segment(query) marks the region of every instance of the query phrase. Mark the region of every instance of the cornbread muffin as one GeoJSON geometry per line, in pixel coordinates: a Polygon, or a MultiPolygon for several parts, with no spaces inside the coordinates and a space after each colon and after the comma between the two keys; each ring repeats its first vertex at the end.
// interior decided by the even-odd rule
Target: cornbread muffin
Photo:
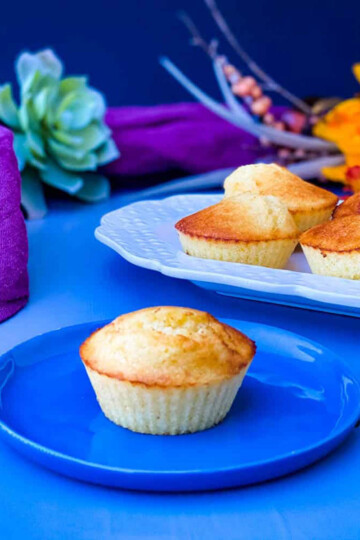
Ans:
{"type": "Polygon", "coordinates": [[[245,192],[257,193],[263,195],[272,195],[277,197],[285,203],[293,217],[300,231],[304,231],[316,225],[329,220],[337,203],[338,199],[333,193],[304,181],[300,178],[286,169],[276,164],[255,164],[240,167],[227,177],[224,184],[225,197],[231,196],[245,192]]]}
{"type": "Polygon", "coordinates": [[[346,199],[343,203],[336,207],[335,212],[334,210],[333,218],[340,218],[352,215],[360,215],[360,192],[346,199]]]}
{"type": "Polygon", "coordinates": [[[175,225],[183,249],[187,254],[198,257],[233,262],[277,268],[283,268],[295,248],[298,241],[299,232],[292,217],[284,204],[274,196],[261,196],[248,193],[236,196],[225,198],[221,202],[182,219],[175,225]]]}
{"type": "Polygon", "coordinates": [[[153,434],[179,434],[204,430],[220,422],[229,410],[255,353],[255,344],[241,332],[219,321],[207,313],[191,309],[176,307],[157,307],[138,311],[121,316],[91,335],[80,347],[80,354],[102,410],[107,418],[119,425],[137,432],[153,434]]]}
{"type": "Polygon", "coordinates": [[[360,279],[360,215],[353,215],[331,221],[315,227],[302,234],[300,238],[300,242],[310,267],[313,273],[352,279],[360,279]]]}

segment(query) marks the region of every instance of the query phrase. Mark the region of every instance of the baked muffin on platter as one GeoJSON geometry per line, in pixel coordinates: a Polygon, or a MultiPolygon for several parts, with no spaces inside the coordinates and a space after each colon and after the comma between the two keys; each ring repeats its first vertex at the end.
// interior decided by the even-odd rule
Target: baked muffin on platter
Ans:
{"type": "Polygon", "coordinates": [[[237,196],[224,198],[221,202],[182,219],[175,225],[184,252],[196,257],[277,268],[283,268],[298,243],[299,231],[285,204],[275,197],[245,193],[237,196]]]}
{"type": "Polygon", "coordinates": [[[307,260],[313,273],[330,276],[352,279],[360,279],[360,215],[353,215],[345,217],[339,218],[317,226],[303,233],[300,238],[300,242],[307,260]]]}
{"type": "Polygon", "coordinates": [[[80,354],[100,406],[106,417],[116,424],[137,432],[153,434],[179,434],[207,429],[223,420],[231,406],[255,353],[255,344],[241,332],[219,321],[208,313],[188,308],[172,307],[154,307],[120,316],[111,323],[93,333],[80,347],[80,354]]]}
{"type": "Polygon", "coordinates": [[[334,209],[333,218],[340,218],[352,215],[360,215],[360,192],[351,196],[334,209]]]}
{"type": "Polygon", "coordinates": [[[326,190],[308,183],[286,169],[276,164],[255,164],[240,167],[227,177],[224,183],[225,197],[231,196],[245,192],[257,193],[263,195],[272,195],[277,197],[286,204],[300,231],[304,231],[316,225],[329,220],[338,200],[337,196],[326,190]]]}

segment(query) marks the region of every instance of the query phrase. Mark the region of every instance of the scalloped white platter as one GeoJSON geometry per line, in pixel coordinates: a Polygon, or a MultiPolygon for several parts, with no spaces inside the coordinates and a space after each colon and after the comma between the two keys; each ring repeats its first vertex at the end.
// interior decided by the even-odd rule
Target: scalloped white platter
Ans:
{"type": "Polygon", "coordinates": [[[191,257],[182,251],[174,225],[181,218],[220,201],[222,195],[188,195],[178,195],[160,200],[146,200],[134,203],[102,216],[101,225],[95,230],[95,235],[98,240],[113,249],[128,261],[138,266],[157,271],[171,277],[189,280],[201,287],[225,295],[315,310],[356,316],[360,317],[360,281],[343,279],[312,274],[302,251],[298,247],[283,270],[191,257]]]}

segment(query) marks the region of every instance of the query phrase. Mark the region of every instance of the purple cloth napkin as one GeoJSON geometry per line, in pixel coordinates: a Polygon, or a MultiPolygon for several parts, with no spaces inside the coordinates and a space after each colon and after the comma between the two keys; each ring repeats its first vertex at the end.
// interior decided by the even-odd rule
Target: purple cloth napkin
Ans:
{"type": "Polygon", "coordinates": [[[29,294],[27,269],[28,251],[27,237],[24,218],[20,208],[20,188],[21,182],[16,159],[13,149],[13,134],[7,129],[0,125],[0,322],[12,316],[26,304],[29,294]]]}
{"type": "Polygon", "coordinates": [[[266,154],[256,138],[217,116],[199,103],[181,103],[150,107],[124,107],[107,109],[106,122],[112,130],[114,139],[121,152],[121,157],[105,167],[105,172],[110,175],[127,176],[136,176],[152,173],[161,173],[173,169],[180,170],[187,174],[196,174],[222,168],[233,167],[254,162],[266,154]]]}

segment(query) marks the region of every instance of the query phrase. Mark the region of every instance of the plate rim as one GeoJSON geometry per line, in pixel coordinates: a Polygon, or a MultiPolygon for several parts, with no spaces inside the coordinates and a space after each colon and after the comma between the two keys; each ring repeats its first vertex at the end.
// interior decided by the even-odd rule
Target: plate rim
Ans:
{"type": "MultiPolygon", "coordinates": [[[[216,470],[190,469],[180,471],[168,470],[163,471],[138,469],[134,470],[126,468],[104,465],[74,457],[59,451],[47,447],[31,439],[20,434],[0,418],[0,433],[4,441],[14,446],[13,442],[19,443],[26,449],[30,448],[35,451],[37,455],[45,455],[58,460],[62,463],[67,463],[80,466],[86,470],[92,470],[110,473],[116,473],[117,477],[129,476],[138,478],[145,477],[149,479],[155,477],[181,477],[192,476],[201,477],[205,476],[213,478],[226,473],[232,473],[236,474],[253,468],[264,467],[273,464],[280,464],[292,461],[298,457],[322,449],[328,445],[334,443],[331,449],[325,452],[324,457],[338,445],[338,440],[342,441],[355,425],[359,419],[360,413],[360,383],[346,363],[342,361],[339,355],[327,347],[300,334],[271,325],[238,319],[230,319],[221,317],[220,320],[229,324],[249,324],[275,331],[279,331],[289,337],[302,338],[310,345],[321,346],[322,351],[329,353],[326,357],[328,361],[340,364],[344,372],[350,379],[358,396],[357,405],[348,419],[342,427],[337,426],[331,432],[331,437],[329,434],[311,445],[296,451],[288,452],[284,454],[258,462],[248,462],[240,466],[219,466],[216,470]]],[[[0,355],[0,365],[5,358],[34,341],[46,336],[50,338],[55,334],[71,330],[75,332],[83,327],[92,326],[101,326],[108,323],[109,319],[97,321],[89,321],[84,323],[69,325],[36,335],[29,339],[22,342],[0,355]]],[[[319,458],[314,458],[306,466],[315,463],[319,458]]],[[[211,488],[195,488],[190,491],[194,491],[211,488]]],[[[293,471],[299,470],[303,467],[296,467],[293,471]]],[[[152,491],[165,491],[160,488],[152,491]]],[[[27,452],[18,451],[23,454],[27,454],[27,452]]],[[[277,478],[279,474],[271,478],[277,478]]],[[[234,486],[240,484],[235,482],[234,486]]],[[[265,480],[254,481],[261,482],[265,480]]],[[[29,458],[34,461],[33,457],[29,458]]]]}

